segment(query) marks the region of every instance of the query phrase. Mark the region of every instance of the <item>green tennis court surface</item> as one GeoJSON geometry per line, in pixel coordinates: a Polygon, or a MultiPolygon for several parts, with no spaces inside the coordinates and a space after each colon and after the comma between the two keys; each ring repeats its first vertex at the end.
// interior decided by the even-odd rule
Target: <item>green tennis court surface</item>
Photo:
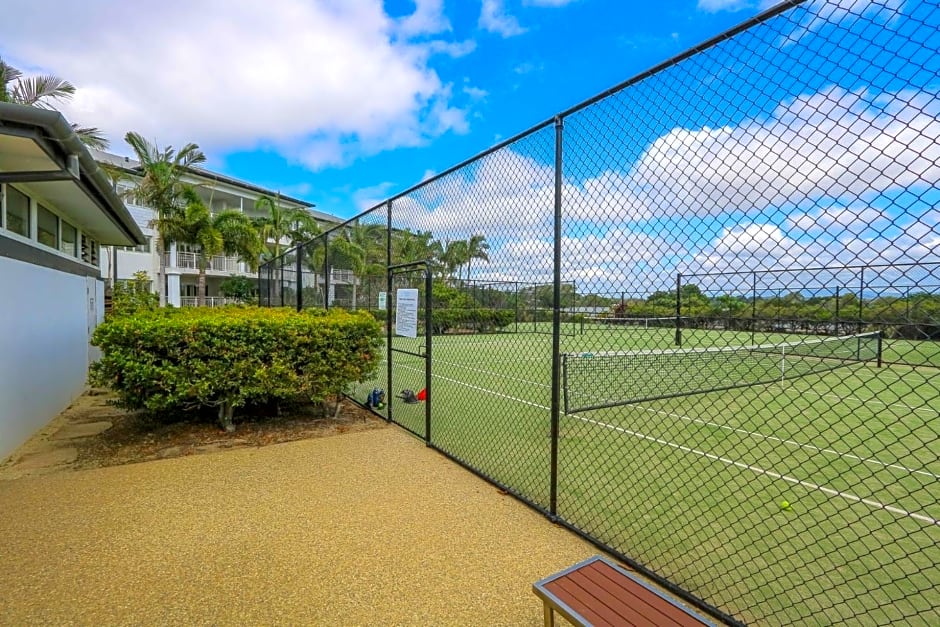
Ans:
{"type": "MultiPolygon", "coordinates": [[[[719,605],[776,607],[783,622],[799,619],[800,605],[786,595],[795,588],[823,589],[828,607],[813,608],[825,621],[852,619],[859,605],[880,606],[885,618],[915,614],[937,583],[928,579],[940,561],[940,396],[937,380],[940,352],[934,343],[884,340],[883,356],[900,355],[921,365],[884,365],[864,361],[767,384],[572,413],[561,416],[558,456],[558,515],[668,577],[694,577],[697,588],[719,605]],[[729,588],[721,575],[755,560],[764,567],[746,575],[747,587],[729,588]]],[[[537,503],[548,506],[550,473],[551,335],[535,333],[434,336],[433,340],[431,433],[435,445],[537,503]]],[[[562,336],[561,352],[675,350],[674,330],[633,328],[562,336]]],[[[685,329],[682,348],[744,346],[756,339],[750,333],[685,329]]],[[[423,388],[425,360],[416,356],[395,354],[391,390],[423,388]]],[[[409,405],[394,402],[394,419],[417,434],[424,434],[424,404],[409,405]]],[[[395,337],[394,346],[419,353],[425,341],[395,337]]],[[[794,335],[757,334],[757,343],[794,342],[794,335]]]]}

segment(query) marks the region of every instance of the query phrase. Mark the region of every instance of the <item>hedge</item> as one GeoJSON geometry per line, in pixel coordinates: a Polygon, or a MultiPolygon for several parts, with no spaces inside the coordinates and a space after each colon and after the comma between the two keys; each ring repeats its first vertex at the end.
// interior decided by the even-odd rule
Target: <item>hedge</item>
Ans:
{"type": "Polygon", "coordinates": [[[368,379],[376,372],[381,344],[381,329],[371,315],[341,311],[270,309],[237,307],[229,308],[189,308],[178,310],[161,310],[107,320],[96,329],[91,342],[103,350],[103,358],[91,366],[91,384],[109,387],[117,393],[120,407],[160,412],[211,407],[218,408],[220,421],[226,430],[233,431],[232,410],[247,404],[301,399],[318,402],[342,392],[351,383],[368,379]]]}
{"type": "Polygon", "coordinates": [[[461,329],[470,330],[482,333],[501,329],[515,322],[515,311],[509,310],[500,310],[484,308],[474,309],[438,309],[432,310],[432,326],[434,334],[442,334],[454,329],[461,329]]]}

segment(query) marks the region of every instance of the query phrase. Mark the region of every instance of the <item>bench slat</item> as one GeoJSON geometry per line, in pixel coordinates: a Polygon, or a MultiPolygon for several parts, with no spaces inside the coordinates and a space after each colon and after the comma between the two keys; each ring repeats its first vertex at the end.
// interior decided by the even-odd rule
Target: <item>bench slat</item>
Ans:
{"type": "MultiPolygon", "coordinates": [[[[597,600],[585,602],[584,596],[588,593],[569,577],[552,583],[553,593],[560,599],[597,627],[615,626],[627,624],[622,617],[605,605],[597,600]]],[[[644,622],[644,627],[648,626],[644,622]]]]}
{"type": "MultiPolygon", "coordinates": [[[[669,626],[674,627],[699,627],[713,624],[696,613],[678,604],[670,597],[609,562],[600,556],[595,556],[534,584],[533,588],[546,604],[555,607],[560,611],[577,619],[576,623],[585,621],[591,625],[651,627],[669,626]]],[[[549,624],[548,613],[545,624],[549,624]]]]}
{"type": "MultiPolygon", "coordinates": [[[[599,577],[597,573],[584,572],[591,569],[582,569],[569,575],[566,579],[576,584],[583,592],[576,600],[572,599],[572,603],[591,603],[602,604],[611,610],[618,618],[614,624],[628,624],[640,626],[658,627],[657,622],[650,618],[648,609],[645,603],[630,603],[631,600],[635,601],[636,597],[631,595],[625,595],[621,588],[611,591],[602,586],[598,586],[592,576],[599,577]]],[[[600,577],[609,588],[609,580],[600,577]]]]}
{"type": "Polygon", "coordinates": [[[636,601],[648,607],[652,611],[647,614],[657,625],[689,625],[692,618],[692,624],[701,623],[666,598],[657,595],[649,594],[648,589],[625,577],[621,573],[605,562],[598,561],[591,564],[592,568],[584,572],[592,574],[596,573],[604,577],[625,594],[632,596],[636,601]]]}

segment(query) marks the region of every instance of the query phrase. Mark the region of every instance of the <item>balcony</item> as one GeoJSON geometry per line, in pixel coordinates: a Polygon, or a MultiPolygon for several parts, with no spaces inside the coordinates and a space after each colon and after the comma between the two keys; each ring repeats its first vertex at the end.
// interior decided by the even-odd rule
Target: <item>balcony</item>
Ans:
{"type": "MultiPolygon", "coordinates": [[[[211,257],[206,268],[206,273],[218,273],[227,275],[236,274],[250,274],[236,257],[220,256],[211,257]]],[[[175,266],[171,264],[171,253],[165,253],[164,258],[167,267],[173,267],[183,270],[191,270],[198,274],[199,266],[199,254],[191,252],[176,252],[176,262],[175,266]]]]}
{"type": "MultiPolygon", "coordinates": [[[[218,307],[226,305],[237,304],[241,301],[237,299],[218,296],[208,296],[204,298],[204,306],[211,307],[218,307]]],[[[194,307],[198,306],[198,301],[197,297],[181,297],[181,307],[194,307]]]]}

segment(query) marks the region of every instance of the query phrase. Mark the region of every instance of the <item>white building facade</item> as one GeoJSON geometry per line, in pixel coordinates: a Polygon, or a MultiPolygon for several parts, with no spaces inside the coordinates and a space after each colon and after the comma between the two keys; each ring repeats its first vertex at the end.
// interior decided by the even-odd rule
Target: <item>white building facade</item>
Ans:
{"type": "MultiPolygon", "coordinates": [[[[117,282],[131,280],[136,272],[143,271],[155,282],[158,272],[161,252],[154,247],[155,233],[152,224],[156,214],[152,209],[134,203],[127,194],[141,178],[140,164],[132,159],[95,151],[95,156],[99,161],[119,170],[125,177],[117,183],[117,193],[123,197],[136,223],[146,237],[146,243],[138,246],[103,249],[99,261],[101,275],[117,282]]],[[[236,210],[253,218],[264,217],[264,212],[255,208],[255,201],[261,196],[277,197],[281,207],[307,210],[324,230],[342,221],[337,217],[315,210],[312,203],[282,195],[264,188],[201,168],[189,168],[182,180],[193,185],[213,213],[229,210],[236,210]]],[[[177,307],[197,305],[198,274],[198,250],[190,245],[171,242],[164,246],[166,303],[177,307]]],[[[220,255],[211,259],[206,271],[205,304],[211,306],[233,303],[221,293],[220,286],[225,279],[232,276],[245,276],[257,282],[257,273],[236,257],[220,255]]]]}
{"type": "Polygon", "coordinates": [[[5,331],[0,336],[0,460],[7,456],[78,397],[86,386],[89,363],[97,358],[97,350],[89,345],[91,333],[104,316],[104,286],[99,269],[101,250],[109,245],[131,246],[144,243],[144,236],[98,166],[59,113],[0,102],[0,324],[5,331]]]}

